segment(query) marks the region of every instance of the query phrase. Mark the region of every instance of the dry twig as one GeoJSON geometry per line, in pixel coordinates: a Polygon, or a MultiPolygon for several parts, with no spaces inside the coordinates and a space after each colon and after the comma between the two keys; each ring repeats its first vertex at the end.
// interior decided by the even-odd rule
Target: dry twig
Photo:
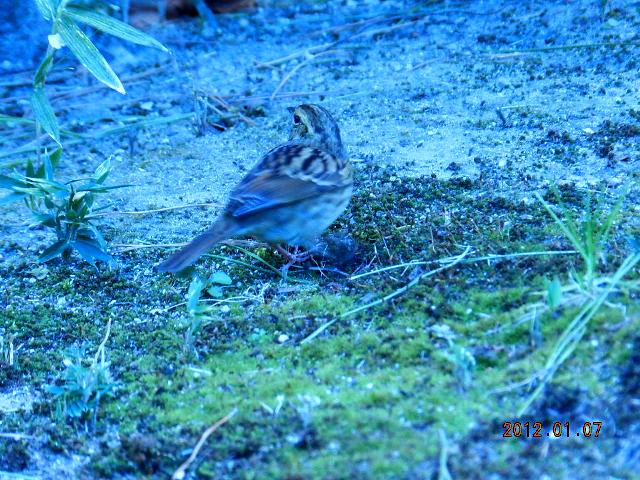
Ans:
{"type": "Polygon", "coordinates": [[[194,208],[207,207],[218,208],[223,206],[222,204],[212,203],[197,203],[199,204],[180,205],[156,209],[136,211],[119,211],[103,212],[94,214],[87,217],[88,218],[92,218],[109,216],[126,215],[131,215],[136,216],[175,210],[181,209],[194,208]]]}
{"type": "Polygon", "coordinates": [[[224,417],[219,420],[205,431],[200,438],[189,457],[174,473],[171,478],[173,480],[182,480],[185,476],[187,470],[196,458],[199,452],[209,436],[230,420],[237,412],[237,408],[234,408],[224,417]]]}

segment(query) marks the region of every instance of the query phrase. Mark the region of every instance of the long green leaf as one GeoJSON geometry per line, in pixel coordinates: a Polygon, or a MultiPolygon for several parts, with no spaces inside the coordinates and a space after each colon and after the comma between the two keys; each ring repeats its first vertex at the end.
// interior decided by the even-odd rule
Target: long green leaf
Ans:
{"type": "Polygon", "coordinates": [[[63,254],[68,247],[69,246],[66,240],[59,240],[49,247],[42,253],[38,259],[41,264],[63,254]]]}
{"type": "Polygon", "coordinates": [[[109,254],[104,251],[96,241],[87,239],[78,239],[71,244],[79,253],[83,259],[90,263],[94,263],[95,260],[100,260],[106,262],[112,262],[113,258],[109,254]]]}
{"type": "Polygon", "coordinates": [[[36,0],[36,4],[38,9],[43,17],[47,20],[51,20],[55,15],[57,8],[57,0],[36,0]]]}
{"type": "Polygon", "coordinates": [[[41,125],[47,134],[60,145],[60,139],[58,123],[50,103],[44,92],[44,88],[35,88],[33,93],[31,96],[31,105],[37,120],[41,125]]]}
{"type": "Polygon", "coordinates": [[[61,17],[58,26],[58,31],[72,52],[78,59],[97,79],[109,87],[125,95],[125,89],[117,76],[113,71],[106,60],[85,34],[79,29],[75,23],[66,17],[61,17]]]}
{"type": "Polygon", "coordinates": [[[84,23],[108,34],[116,36],[130,42],[141,45],[152,47],[166,52],[170,51],[166,47],[152,37],[119,20],[101,13],[75,7],[66,7],[63,15],[73,20],[84,23]]]}
{"type": "Polygon", "coordinates": [[[107,177],[110,172],[111,163],[109,157],[97,167],[93,175],[92,174],[92,178],[97,184],[102,184],[107,177]]]}
{"type": "Polygon", "coordinates": [[[102,235],[99,231],[96,226],[88,222],[87,222],[85,227],[78,230],[78,238],[90,239],[97,244],[98,247],[103,251],[107,251],[107,245],[105,240],[102,235]]]}
{"type": "Polygon", "coordinates": [[[45,86],[46,77],[51,68],[53,64],[54,51],[52,49],[48,49],[47,53],[41,62],[36,72],[34,79],[34,85],[36,88],[45,86]]]}
{"type": "Polygon", "coordinates": [[[137,186],[134,184],[126,184],[106,186],[98,184],[88,184],[77,188],[77,192],[89,192],[104,193],[108,191],[121,188],[137,186]]]}
{"type": "Polygon", "coordinates": [[[190,284],[187,295],[187,309],[190,313],[195,312],[200,298],[201,293],[205,285],[205,281],[201,277],[197,276],[193,278],[190,284]]]}
{"type": "Polygon", "coordinates": [[[55,221],[56,219],[54,215],[44,213],[32,212],[33,221],[32,226],[40,225],[45,226],[51,228],[55,228],[55,221]]]}

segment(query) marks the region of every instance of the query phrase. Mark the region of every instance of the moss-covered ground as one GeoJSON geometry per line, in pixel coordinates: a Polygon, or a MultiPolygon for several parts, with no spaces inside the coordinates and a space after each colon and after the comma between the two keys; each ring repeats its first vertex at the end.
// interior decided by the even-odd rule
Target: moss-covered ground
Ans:
{"type": "MultiPolygon", "coordinates": [[[[197,478],[430,478],[446,469],[456,478],[508,477],[515,469],[527,476],[542,472],[557,478],[569,478],[575,468],[594,474],[605,471],[619,478],[633,478],[635,467],[620,455],[637,427],[631,403],[639,388],[632,361],[639,344],[638,288],[618,289],[590,323],[580,344],[526,413],[515,417],[559,335],[579,310],[581,303],[545,310],[547,285],[555,278],[568,286],[570,273],[584,270],[580,256],[570,254],[530,256],[526,253],[572,249],[539,202],[527,204],[477,195],[483,186],[467,179],[442,181],[426,178],[403,179],[375,167],[358,174],[358,192],[348,213],[337,223],[333,234],[353,236],[359,248],[344,270],[363,264],[366,271],[413,260],[431,261],[456,255],[469,245],[468,261],[425,278],[399,297],[342,319],[339,314],[387,295],[438,264],[413,266],[351,280],[330,270],[293,270],[286,285],[276,275],[218,259],[200,262],[197,271],[224,270],[233,280],[190,346],[184,341],[188,315],[182,303],[190,278],[176,278],[124,267],[111,270],[58,261],[36,269],[30,264],[1,269],[3,313],[1,329],[17,348],[15,365],[2,368],[2,387],[29,384],[40,392],[32,411],[3,416],[3,430],[27,432],[41,439],[41,448],[64,453],[74,452],[89,458],[82,475],[167,477],[181,463],[205,429],[235,408],[238,412],[208,440],[193,469],[197,478]],[[102,339],[109,319],[113,322],[106,344],[108,367],[117,384],[101,401],[95,425],[90,414],[78,419],[61,418],[53,398],[41,386],[58,384],[71,346],[85,345],[90,359],[102,339]],[[542,422],[544,438],[503,438],[504,421],[542,422]],[[554,422],[571,422],[571,438],[546,438],[554,422]],[[585,422],[603,421],[599,438],[576,437],[585,422]],[[300,342],[325,322],[338,320],[307,344],[300,342]],[[474,261],[487,254],[520,256],[474,261]],[[606,468],[595,458],[609,457],[606,468]]],[[[630,248],[624,239],[639,232],[619,219],[600,264],[601,274],[611,274],[630,248]]],[[[10,471],[21,454],[29,459],[30,443],[2,442],[1,469],[10,471]]],[[[568,187],[561,192],[567,209],[582,212],[586,195],[568,187]]],[[[253,265],[261,264],[228,246],[214,252],[253,265]]],[[[154,262],[148,253],[132,253],[125,263],[154,262]]],[[[279,266],[280,259],[262,248],[262,258],[279,266]]],[[[626,202],[618,219],[625,218],[631,203],[626,202]]]]}

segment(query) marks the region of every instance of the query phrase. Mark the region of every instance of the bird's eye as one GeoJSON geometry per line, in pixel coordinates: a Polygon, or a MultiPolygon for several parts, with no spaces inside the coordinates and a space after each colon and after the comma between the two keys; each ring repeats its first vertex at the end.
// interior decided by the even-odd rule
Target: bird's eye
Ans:
{"type": "Polygon", "coordinates": [[[301,123],[301,119],[298,114],[294,114],[293,119],[294,124],[296,124],[296,125],[301,123]]]}

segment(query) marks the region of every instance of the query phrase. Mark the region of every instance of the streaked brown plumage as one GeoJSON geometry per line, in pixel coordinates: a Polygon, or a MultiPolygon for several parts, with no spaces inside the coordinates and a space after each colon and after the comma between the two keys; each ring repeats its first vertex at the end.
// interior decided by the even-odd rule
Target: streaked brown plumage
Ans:
{"type": "Polygon", "coordinates": [[[249,172],[231,193],[227,206],[214,225],[181,250],[159,265],[159,271],[177,272],[188,266],[215,244],[223,240],[234,237],[251,237],[273,244],[282,243],[293,246],[310,247],[321,233],[344,211],[352,196],[352,170],[342,143],[338,125],[326,109],[317,105],[303,104],[293,110],[293,123],[289,141],[269,151],[249,172]]]}

